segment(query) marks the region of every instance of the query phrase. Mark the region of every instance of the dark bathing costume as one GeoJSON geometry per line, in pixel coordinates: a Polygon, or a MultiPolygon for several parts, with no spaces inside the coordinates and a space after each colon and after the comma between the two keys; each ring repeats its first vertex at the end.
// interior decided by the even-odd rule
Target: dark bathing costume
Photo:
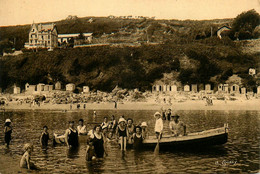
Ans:
{"type": "Polygon", "coordinates": [[[13,128],[9,127],[11,129],[9,131],[5,132],[5,141],[8,146],[11,140],[11,137],[12,129],[13,128]]]}
{"type": "Polygon", "coordinates": [[[139,138],[138,136],[137,138],[136,133],[133,138],[134,139],[133,148],[137,150],[143,147],[142,146],[143,138],[141,134],[139,138]]]}
{"type": "Polygon", "coordinates": [[[75,132],[70,128],[69,127],[70,133],[68,135],[68,144],[72,146],[73,147],[78,147],[79,143],[78,142],[78,133],[76,129],[75,132]]]}
{"type": "Polygon", "coordinates": [[[95,136],[95,135],[94,133],[93,144],[95,152],[97,158],[103,158],[104,154],[104,148],[103,144],[104,144],[103,136],[101,133],[101,137],[100,139],[95,136]]]}
{"type": "Polygon", "coordinates": [[[126,126],[124,130],[119,129],[121,128],[119,126],[118,129],[119,137],[122,137],[120,136],[125,137],[127,136],[127,131],[126,133],[127,129],[126,126]]]}
{"type": "Polygon", "coordinates": [[[43,133],[42,138],[42,146],[47,146],[48,144],[49,137],[49,133],[43,133]]]}

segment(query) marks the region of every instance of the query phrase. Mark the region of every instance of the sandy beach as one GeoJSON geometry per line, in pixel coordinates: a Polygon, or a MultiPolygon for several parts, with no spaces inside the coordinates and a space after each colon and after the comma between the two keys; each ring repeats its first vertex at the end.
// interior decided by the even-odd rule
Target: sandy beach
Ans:
{"type": "MultiPolygon", "coordinates": [[[[249,100],[241,100],[229,101],[217,100],[213,100],[213,106],[206,106],[206,102],[203,100],[189,100],[181,102],[172,102],[172,104],[166,104],[150,102],[126,102],[117,104],[117,109],[120,110],[161,110],[162,108],[166,109],[170,108],[174,110],[260,110],[260,99],[253,99],[249,100]]],[[[68,111],[72,111],[97,110],[115,110],[113,102],[90,103],[86,103],[86,109],[83,108],[84,103],[81,103],[79,109],[77,109],[77,104],[72,104],[72,109],[70,109],[70,104],[49,104],[51,103],[42,104],[39,106],[35,105],[30,107],[30,104],[23,104],[21,105],[14,102],[13,104],[12,102],[5,106],[5,110],[49,110],[68,111]]]]}

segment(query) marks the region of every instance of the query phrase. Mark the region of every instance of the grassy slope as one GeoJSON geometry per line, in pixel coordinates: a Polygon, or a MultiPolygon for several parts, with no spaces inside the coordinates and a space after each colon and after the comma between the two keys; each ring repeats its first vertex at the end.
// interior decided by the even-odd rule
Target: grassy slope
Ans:
{"type": "MultiPolygon", "coordinates": [[[[224,81],[233,73],[239,74],[244,80],[243,82],[246,87],[250,79],[250,87],[254,86],[256,80],[248,76],[248,68],[258,66],[259,56],[253,53],[248,54],[242,52],[239,43],[235,43],[227,38],[220,40],[215,37],[210,38],[211,26],[214,34],[218,26],[233,20],[193,21],[161,20],[147,20],[95,18],[93,23],[88,23],[88,18],[82,18],[74,20],[64,20],[56,22],[59,33],[69,33],[94,32],[96,41],[111,42],[130,42],[141,41],[160,42],[164,44],[156,45],[145,45],[136,48],[128,47],[119,48],[103,47],[83,48],[60,50],[56,50],[50,52],[27,53],[14,57],[9,57],[0,61],[0,83],[2,88],[7,88],[15,83],[22,86],[27,82],[34,84],[41,82],[46,83],[53,83],[58,80],[64,83],[72,82],[80,86],[87,84],[92,88],[109,91],[117,85],[130,89],[134,88],[149,89],[154,81],[163,77],[163,73],[172,73],[175,78],[184,84],[189,83],[211,83],[216,84],[224,81]]],[[[22,47],[23,43],[27,41],[28,31],[30,26],[18,26],[16,27],[0,27],[0,36],[1,40],[16,38],[16,48],[22,47]]],[[[167,79],[170,81],[175,79],[167,79]]]]}

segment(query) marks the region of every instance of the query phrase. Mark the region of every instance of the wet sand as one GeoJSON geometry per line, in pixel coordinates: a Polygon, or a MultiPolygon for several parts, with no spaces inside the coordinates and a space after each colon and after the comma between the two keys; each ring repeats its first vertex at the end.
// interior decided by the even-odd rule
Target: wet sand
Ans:
{"type": "MultiPolygon", "coordinates": [[[[206,102],[202,100],[189,100],[181,102],[174,101],[172,104],[159,103],[149,102],[126,102],[117,104],[117,109],[120,110],[161,110],[161,108],[167,109],[170,108],[176,110],[260,110],[260,99],[253,99],[249,100],[241,100],[229,101],[217,100],[213,100],[213,106],[206,106],[206,102]]],[[[70,111],[84,111],[83,103],[80,104],[80,109],[77,109],[77,104],[73,104],[70,110],[70,104],[41,104],[40,106],[34,105],[36,106],[31,106],[28,104],[17,105],[17,103],[10,103],[4,108],[7,110],[47,110],[70,111]]],[[[86,107],[85,110],[109,110],[114,109],[114,103],[110,102],[106,102],[102,103],[86,103],[86,107]]]]}

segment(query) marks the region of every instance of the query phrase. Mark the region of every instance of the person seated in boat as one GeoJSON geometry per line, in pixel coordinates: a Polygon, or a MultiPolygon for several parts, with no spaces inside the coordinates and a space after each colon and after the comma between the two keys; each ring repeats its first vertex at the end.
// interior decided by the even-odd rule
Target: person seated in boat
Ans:
{"type": "Polygon", "coordinates": [[[142,131],[142,137],[145,138],[143,139],[148,138],[149,134],[148,136],[148,132],[147,127],[148,127],[146,122],[142,122],[140,126],[142,131]]]}
{"type": "Polygon", "coordinates": [[[133,144],[133,135],[135,132],[135,125],[133,123],[133,119],[132,118],[128,118],[127,121],[127,127],[128,137],[127,135],[128,144],[133,144]]]}
{"type": "Polygon", "coordinates": [[[43,129],[43,131],[40,138],[40,143],[44,149],[45,148],[48,146],[49,135],[48,131],[48,127],[46,126],[44,126],[43,129]]]}
{"type": "Polygon", "coordinates": [[[183,122],[179,120],[180,116],[177,114],[173,114],[171,117],[172,119],[169,124],[169,128],[173,136],[178,136],[182,135],[182,136],[186,135],[186,126],[183,122]]]}
{"type": "Polygon", "coordinates": [[[107,156],[106,145],[106,139],[103,134],[101,128],[101,127],[102,126],[98,125],[94,127],[94,135],[93,133],[94,138],[92,139],[94,148],[95,154],[97,158],[103,158],[105,153],[107,156]]]}
{"type": "Polygon", "coordinates": [[[154,116],[156,119],[155,126],[155,130],[154,128],[156,136],[157,139],[161,139],[162,138],[163,128],[163,121],[161,117],[162,115],[158,112],[157,111],[154,115],[154,116]]]}
{"type": "Polygon", "coordinates": [[[33,145],[29,143],[26,143],[23,148],[23,149],[25,152],[22,157],[20,161],[20,166],[21,168],[32,169],[36,169],[36,167],[30,160],[31,154],[33,151],[33,145]]]}
{"type": "Polygon", "coordinates": [[[133,148],[136,150],[140,150],[142,148],[144,136],[143,138],[142,133],[142,128],[139,126],[138,125],[135,129],[136,134],[135,132],[133,135],[133,148]]]}
{"type": "Polygon", "coordinates": [[[78,139],[78,133],[77,129],[74,128],[74,121],[69,121],[69,128],[66,130],[65,135],[65,139],[66,145],[70,148],[74,148],[78,147],[79,144],[78,139]]]}
{"type": "Polygon", "coordinates": [[[118,123],[119,123],[116,130],[116,135],[119,140],[120,146],[122,151],[125,150],[126,152],[126,145],[128,133],[126,126],[126,120],[124,118],[120,118],[118,123]]]}
{"type": "Polygon", "coordinates": [[[79,119],[79,123],[78,121],[79,125],[77,127],[78,134],[81,135],[86,135],[87,133],[86,125],[82,124],[84,123],[84,120],[83,119],[79,119]]]}
{"type": "Polygon", "coordinates": [[[93,140],[89,138],[87,140],[86,155],[86,159],[87,161],[91,161],[95,159],[96,159],[94,146],[93,145],[93,140]]]}
{"type": "Polygon", "coordinates": [[[101,123],[101,127],[103,130],[103,127],[108,127],[108,117],[104,117],[104,121],[101,123]]]}

